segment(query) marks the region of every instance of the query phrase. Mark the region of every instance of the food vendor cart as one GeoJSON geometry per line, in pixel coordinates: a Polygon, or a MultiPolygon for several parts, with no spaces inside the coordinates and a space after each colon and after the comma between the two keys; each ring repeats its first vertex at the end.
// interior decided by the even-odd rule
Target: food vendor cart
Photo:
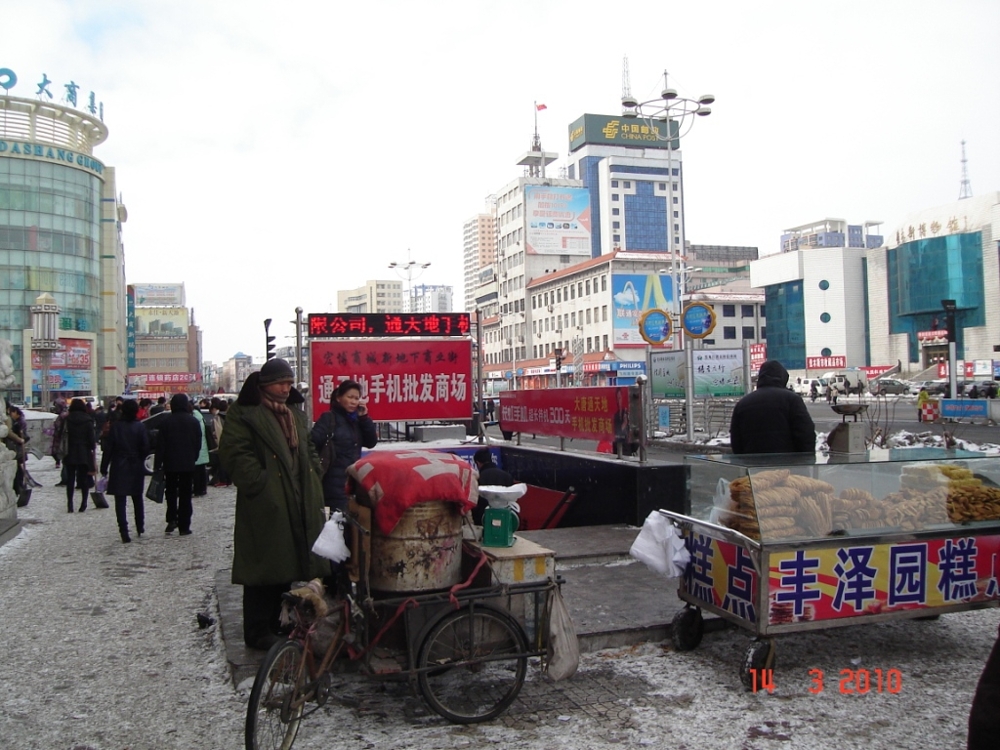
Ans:
{"type": "Polygon", "coordinates": [[[1000,457],[962,451],[931,449],[892,449],[845,455],[689,456],[692,516],[661,510],[683,533],[692,558],[678,593],[687,604],[673,619],[674,646],[679,650],[695,649],[702,637],[702,609],[715,614],[755,634],[739,670],[742,682],[750,690],[762,670],[772,669],[775,650],[773,636],[824,628],[921,617],[994,606],[1000,602],[1000,457]]]}

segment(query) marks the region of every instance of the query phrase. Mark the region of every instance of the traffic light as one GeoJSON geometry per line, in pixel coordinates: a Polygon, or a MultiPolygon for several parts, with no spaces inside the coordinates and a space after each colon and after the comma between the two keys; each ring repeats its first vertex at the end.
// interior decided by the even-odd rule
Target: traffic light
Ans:
{"type": "Polygon", "coordinates": [[[561,370],[562,360],[562,348],[557,348],[553,350],[555,361],[555,368],[557,372],[561,370]]]}
{"type": "Polygon", "coordinates": [[[947,342],[956,342],[955,320],[956,304],[956,300],[940,300],[945,313],[945,318],[947,337],[947,342]]]}
{"type": "Polygon", "coordinates": [[[269,329],[272,319],[269,318],[264,320],[265,335],[266,341],[266,354],[265,359],[270,360],[276,356],[274,351],[275,347],[274,342],[276,337],[269,335],[269,329]]]}

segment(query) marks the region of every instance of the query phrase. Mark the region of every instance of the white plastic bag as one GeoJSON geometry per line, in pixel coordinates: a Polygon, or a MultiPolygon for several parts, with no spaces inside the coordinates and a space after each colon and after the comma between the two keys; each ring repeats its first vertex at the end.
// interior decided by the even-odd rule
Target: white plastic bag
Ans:
{"type": "Polygon", "coordinates": [[[549,677],[556,681],[570,678],[577,671],[580,656],[578,640],[573,623],[558,586],[551,590],[549,597],[549,628],[547,648],[548,653],[546,671],[549,677]]]}
{"type": "Polygon", "coordinates": [[[718,481],[716,491],[713,497],[713,505],[709,519],[712,523],[720,524],[725,515],[730,512],[730,500],[729,483],[721,477],[718,481]]]}
{"type": "Polygon", "coordinates": [[[330,520],[326,522],[312,549],[314,553],[338,563],[345,561],[351,556],[344,538],[344,514],[340,511],[335,511],[330,520]]]}
{"type": "Polygon", "coordinates": [[[657,511],[653,511],[648,516],[630,550],[630,555],[654,571],[670,578],[682,577],[690,560],[690,555],[681,537],[671,522],[657,511]]]}

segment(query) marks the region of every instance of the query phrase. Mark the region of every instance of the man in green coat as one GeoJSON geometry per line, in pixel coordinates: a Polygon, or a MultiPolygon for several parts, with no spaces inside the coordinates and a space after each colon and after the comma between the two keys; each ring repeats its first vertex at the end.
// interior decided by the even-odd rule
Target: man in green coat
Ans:
{"type": "Polygon", "coordinates": [[[330,575],[330,562],[310,552],[326,521],[318,456],[311,441],[305,415],[296,405],[304,400],[292,386],[294,379],[291,367],[285,360],[273,359],[247,378],[235,404],[229,409],[219,448],[220,460],[237,487],[232,582],[244,586],[243,610],[245,643],[252,648],[267,649],[277,641],[282,593],[294,582],[330,575]]]}

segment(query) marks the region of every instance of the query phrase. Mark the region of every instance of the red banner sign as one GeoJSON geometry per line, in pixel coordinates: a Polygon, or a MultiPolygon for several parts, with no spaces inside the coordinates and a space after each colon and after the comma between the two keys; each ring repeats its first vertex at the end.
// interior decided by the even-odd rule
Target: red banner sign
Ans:
{"type": "Polygon", "coordinates": [[[465,340],[327,341],[314,341],[310,343],[311,383],[313,414],[317,417],[329,409],[332,392],[343,380],[354,380],[361,385],[362,397],[368,399],[369,413],[374,420],[393,421],[472,419],[472,364],[471,341],[465,340]]]}
{"type": "Polygon", "coordinates": [[[628,388],[624,386],[509,391],[500,393],[499,421],[503,430],[562,437],[597,440],[628,439],[630,421],[628,388]]]}
{"type": "Polygon", "coordinates": [[[757,373],[761,365],[766,361],[767,351],[766,343],[754,343],[749,345],[750,359],[750,363],[751,373],[757,373]]]}
{"type": "Polygon", "coordinates": [[[140,388],[170,384],[182,384],[195,382],[201,380],[201,373],[153,373],[137,374],[134,376],[130,376],[130,383],[135,378],[135,385],[140,388]]]}
{"type": "Polygon", "coordinates": [[[923,345],[932,345],[947,344],[947,330],[930,330],[928,331],[917,331],[917,340],[923,345]]]}
{"type": "Polygon", "coordinates": [[[308,333],[312,338],[391,337],[464,336],[470,333],[470,313],[409,313],[405,314],[387,313],[359,314],[325,313],[308,315],[308,333]]]}
{"type": "Polygon", "coordinates": [[[846,367],[846,356],[836,355],[837,356],[817,357],[806,357],[806,370],[821,369],[841,369],[846,367]]]}

